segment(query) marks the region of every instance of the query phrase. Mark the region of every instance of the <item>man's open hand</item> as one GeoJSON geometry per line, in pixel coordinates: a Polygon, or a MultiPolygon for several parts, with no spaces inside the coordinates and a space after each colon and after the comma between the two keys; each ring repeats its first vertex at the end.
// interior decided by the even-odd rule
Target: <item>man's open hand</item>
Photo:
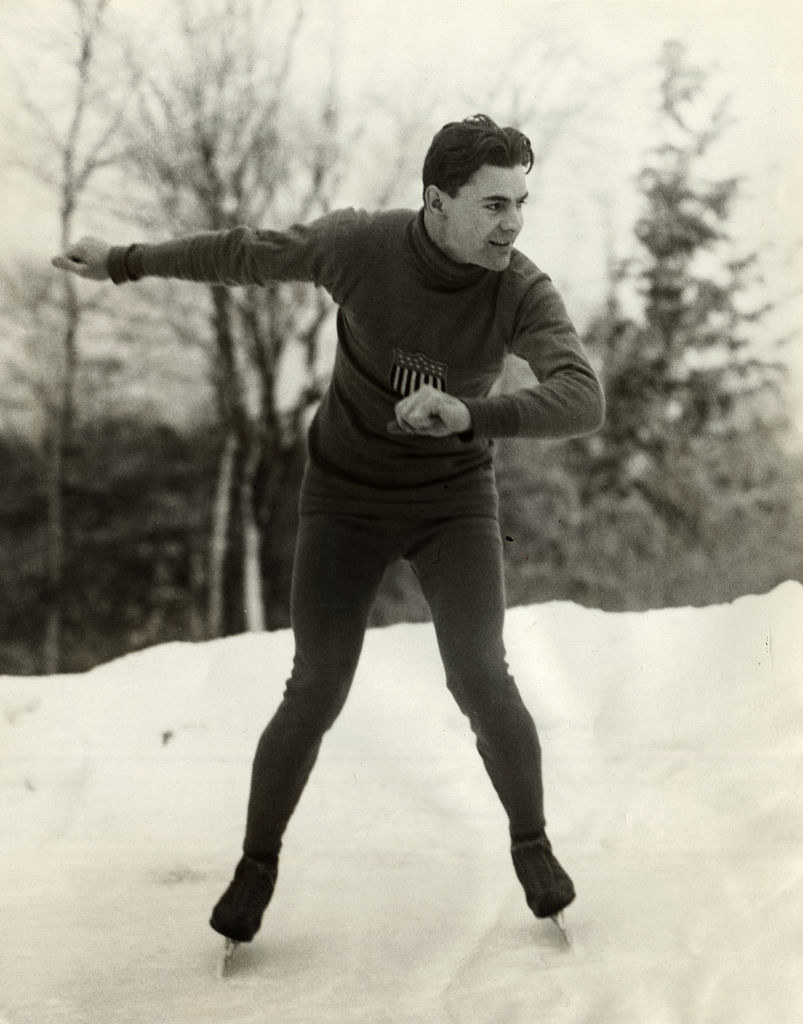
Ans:
{"type": "Polygon", "coordinates": [[[60,269],[69,271],[83,278],[101,281],[109,278],[107,265],[109,252],[111,247],[105,242],[93,237],[87,236],[68,247],[64,254],[52,258],[52,265],[60,269]]]}
{"type": "Polygon", "coordinates": [[[425,385],[415,392],[398,402],[395,407],[395,420],[388,425],[389,432],[439,437],[463,433],[471,429],[471,418],[469,410],[463,402],[429,385],[425,385]]]}

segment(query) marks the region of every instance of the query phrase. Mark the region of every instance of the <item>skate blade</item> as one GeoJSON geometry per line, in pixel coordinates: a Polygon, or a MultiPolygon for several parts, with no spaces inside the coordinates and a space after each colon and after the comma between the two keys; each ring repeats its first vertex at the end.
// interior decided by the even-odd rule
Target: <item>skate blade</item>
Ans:
{"type": "Polygon", "coordinates": [[[563,941],[567,947],[571,947],[572,943],[570,934],[566,925],[563,910],[557,914],[552,915],[550,919],[558,930],[563,941]]]}
{"type": "Polygon", "coordinates": [[[220,976],[223,978],[227,977],[233,960],[234,954],[240,943],[226,937],[225,942],[223,955],[220,970],[220,976]]]}

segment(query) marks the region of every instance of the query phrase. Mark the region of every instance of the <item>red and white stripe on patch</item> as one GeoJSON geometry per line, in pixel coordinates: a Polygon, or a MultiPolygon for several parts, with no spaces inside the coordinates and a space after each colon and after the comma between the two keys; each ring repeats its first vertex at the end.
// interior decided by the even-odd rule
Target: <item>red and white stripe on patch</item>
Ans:
{"type": "Polygon", "coordinates": [[[416,391],[426,384],[442,391],[446,392],[447,365],[431,359],[422,352],[412,352],[396,348],[394,352],[394,360],[390,376],[390,385],[394,391],[404,397],[416,391]]]}

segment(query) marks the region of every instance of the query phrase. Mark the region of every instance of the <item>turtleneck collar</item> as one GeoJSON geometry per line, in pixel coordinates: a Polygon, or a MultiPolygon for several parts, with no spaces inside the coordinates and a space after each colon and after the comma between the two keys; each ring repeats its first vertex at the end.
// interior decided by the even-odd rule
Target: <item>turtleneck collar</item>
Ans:
{"type": "Polygon", "coordinates": [[[408,233],[411,248],[417,267],[433,288],[444,290],[456,290],[470,286],[478,282],[489,271],[482,267],[474,264],[464,264],[454,261],[435,244],[428,235],[424,221],[423,207],[412,221],[408,233]]]}

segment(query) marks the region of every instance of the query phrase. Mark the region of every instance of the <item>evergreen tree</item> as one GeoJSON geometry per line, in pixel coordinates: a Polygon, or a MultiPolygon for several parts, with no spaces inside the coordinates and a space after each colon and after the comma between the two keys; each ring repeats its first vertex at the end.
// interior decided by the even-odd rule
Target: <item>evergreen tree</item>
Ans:
{"type": "MultiPolygon", "coordinates": [[[[707,170],[712,148],[727,125],[727,102],[711,105],[706,98],[707,74],[689,64],[682,45],[670,41],[661,54],[660,116],[661,140],[638,179],[644,209],[634,228],[640,254],[612,272],[608,305],[589,329],[586,342],[602,368],[609,409],[605,426],[599,435],[573,442],[558,457],[577,479],[577,489],[566,488],[557,508],[562,525],[551,567],[563,580],[564,596],[608,607],[643,607],[726,599],[746,590],[763,589],[800,571],[799,471],[783,448],[787,426],[780,365],[761,354],[756,343],[757,326],[768,306],[749,305],[759,266],[756,254],[734,255],[728,228],[741,183],[736,177],[712,178],[707,170]],[[644,308],[642,318],[624,316],[620,296],[625,287],[635,288],[644,308]]],[[[554,452],[543,455],[542,480],[554,477],[554,452]]],[[[535,560],[548,577],[543,550],[535,560]]]]}

